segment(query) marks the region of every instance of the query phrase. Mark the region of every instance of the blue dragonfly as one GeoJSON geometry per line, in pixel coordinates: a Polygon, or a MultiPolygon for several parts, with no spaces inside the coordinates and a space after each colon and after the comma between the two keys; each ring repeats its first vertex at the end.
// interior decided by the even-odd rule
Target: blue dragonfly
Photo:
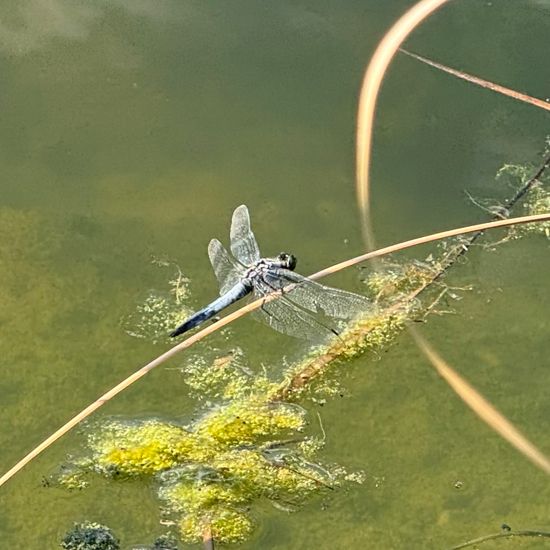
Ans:
{"type": "Polygon", "coordinates": [[[330,333],[338,334],[338,325],[334,320],[352,319],[360,313],[372,310],[373,306],[368,299],[357,294],[322,285],[294,272],[297,262],[296,257],[287,253],[281,253],[273,258],[261,257],[257,242],[251,229],[249,211],[245,205],[241,205],[233,212],[230,234],[231,256],[218,239],[211,239],[208,248],[209,258],[220,287],[220,297],[188,318],[169,335],[173,337],[183,334],[215,316],[221,311],[247,295],[252,295],[254,299],[263,298],[275,292],[281,294],[276,299],[265,301],[261,307],[254,312],[255,316],[279,332],[308,340],[317,340],[330,333]]]}

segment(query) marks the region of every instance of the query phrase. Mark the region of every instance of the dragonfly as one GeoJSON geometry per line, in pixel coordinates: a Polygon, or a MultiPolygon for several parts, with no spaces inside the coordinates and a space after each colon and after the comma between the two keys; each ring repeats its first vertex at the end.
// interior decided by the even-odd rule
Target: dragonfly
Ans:
{"type": "Polygon", "coordinates": [[[250,215],[246,205],[240,205],[234,210],[230,230],[230,255],[219,240],[211,239],[208,248],[209,259],[220,287],[220,297],[192,315],[174,330],[169,336],[176,337],[215,317],[218,313],[249,294],[255,299],[264,298],[274,293],[280,294],[275,299],[265,300],[260,308],[254,312],[255,316],[278,332],[308,340],[316,340],[331,333],[338,334],[338,320],[348,320],[373,308],[372,302],[362,295],[322,285],[295,272],[297,260],[294,255],[283,252],[274,257],[261,257],[258,245],[250,224],[250,215]]]}

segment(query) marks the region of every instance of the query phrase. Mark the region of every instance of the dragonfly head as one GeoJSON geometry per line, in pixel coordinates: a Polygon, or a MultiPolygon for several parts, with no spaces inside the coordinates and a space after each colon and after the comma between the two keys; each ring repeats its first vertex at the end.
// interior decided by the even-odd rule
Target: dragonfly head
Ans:
{"type": "Polygon", "coordinates": [[[277,257],[283,267],[292,271],[296,268],[297,263],[297,259],[294,255],[283,252],[281,252],[277,257]]]}

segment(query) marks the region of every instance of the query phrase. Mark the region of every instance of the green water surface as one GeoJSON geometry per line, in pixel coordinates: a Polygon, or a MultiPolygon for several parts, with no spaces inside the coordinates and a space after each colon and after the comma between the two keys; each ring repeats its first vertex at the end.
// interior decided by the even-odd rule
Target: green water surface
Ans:
{"type": "MultiPolygon", "coordinates": [[[[268,255],[287,249],[299,257],[299,270],[305,274],[363,251],[354,194],[354,129],[358,91],[365,66],[383,32],[413,3],[409,0],[256,1],[173,0],[4,0],[0,8],[0,301],[0,470],[4,471],[90,402],[169,346],[128,336],[125,321],[151,291],[165,292],[173,267],[159,268],[151,260],[176,262],[190,280],[189,308],[199,307],[218,293],[205,250],[211,236],[227,240],[231,210],[246,202],[260,245],[268,255]]],[[[293,515],[262,504],[253,511],[259,528],[242,548],[291,549],[305,548],[442,549],[499,529],[504,522],[518,529],[549,529],[550,480],[483,425],[439,379],[405,332],[387,353],[347,365],[342,381],[347,394],[319,408],[328,440],[320,458],[366,472],[366,482],[323,496],[293,515]]],[[[387,244],[438,230],[485,220],[485,214],[467,201],[464,189],[479,197],[505,198],[512,192],[493,178],[503,163],[537,164],[549,130],[548,113],[462,82],[403,56],[396,57],[380,96],[374,147],[373,208],[377,242],[387,244]]],[[[550,345],[549,240],[532,236],[489,251],[477,249],[447,277],[449,284],[474,286],[454,308],[456,314],[432,318],[421,329],[443,356],[544,450],[550,453],[550,345]]],[[[163,531],[153,490],[144,484],[95,481],[87,491],[69,493],[41,484],[83,442],[77,430],[54,445],[0,489],[0,549],[53,550],[73,522],[87,519],[108,524],[128,547],[150,542],[163,531]]],[[[406,47],[422,55],[543,99],[550,95],[548,58],[549,0],[455,0],[411,36],[406,47]]],[[[95,415],[191,419],[195,408],[177,369],[184,356],[146,376],[95,415]]],[[[200,349],[241,347],[251,365],[280,363],[285,354],[297,356],[305,346],[245,318],[200,349]]],[[[327,282],[361,292],[359,271],[352,270],[327,282]]],[[[513,548],[543,548],[550,542],[514,539],[513,548]]],[[[503,548],[502,541],[484,544],[483,548],[503,548]]]]}

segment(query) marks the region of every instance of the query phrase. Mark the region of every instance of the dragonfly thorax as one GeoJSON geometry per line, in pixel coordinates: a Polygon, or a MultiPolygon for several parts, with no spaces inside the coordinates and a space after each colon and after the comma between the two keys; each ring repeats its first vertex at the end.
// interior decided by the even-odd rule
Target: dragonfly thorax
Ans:
{"type": "Polygon", "coordinates": [[[252,279],[263,276],[268,270],[276,268],[284,268],[292,271],[295,269],[297,261],[295,256],[285,253],[281,253],[275,258],[262,258],[258,260],[252,265],[248,267],[243,275],[243,279],[252,279]]]}
{"type": "Polygon", "coordinates": [[[274,267],[278,267],[278,262],[274,262],[273,260],[262,258],[246,269],[243,275],[243,279],[254,279],[261,276],[267,272],[270,268],[274,267]]]}

